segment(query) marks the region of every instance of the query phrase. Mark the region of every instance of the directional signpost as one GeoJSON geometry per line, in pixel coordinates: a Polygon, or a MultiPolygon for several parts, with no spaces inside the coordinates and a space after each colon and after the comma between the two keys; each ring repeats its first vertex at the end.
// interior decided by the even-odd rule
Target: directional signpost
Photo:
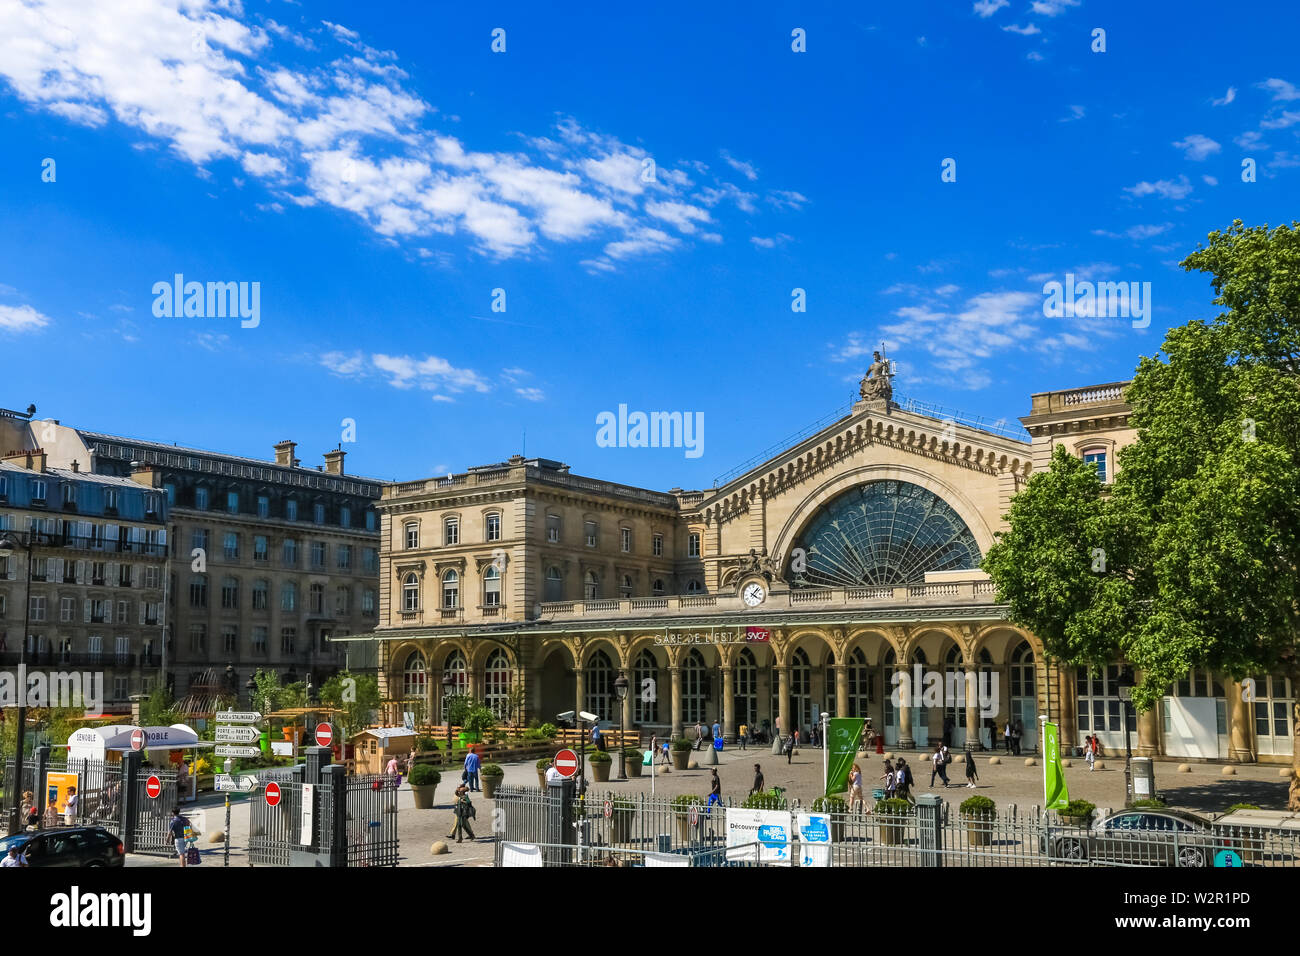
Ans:
{"type": "MultiPolygon", "coordinates": [[[[258,757],[262,752],[259,746],[248,746],[260,740],[260,731],[252,726],[261,720],[262,716],[259,712],[242,712],[230,710],[216,713],[215,741],[219,742],[214,749],[214,755],[220,757],[258,757]]],[[[231,814],[229,792],[247,793],[257,789],[260,780],[254,775],[218,774],[216,780],[215,790],[228,793],[225,800],[225,841],[223,866],[229,866],[231,814]]]]}

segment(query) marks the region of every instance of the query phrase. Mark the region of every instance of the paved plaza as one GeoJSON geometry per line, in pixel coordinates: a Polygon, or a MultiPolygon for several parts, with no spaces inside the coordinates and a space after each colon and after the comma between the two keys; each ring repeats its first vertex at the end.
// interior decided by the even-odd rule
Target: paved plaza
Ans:
{"type": "MultiPolygon", "coordinates": [[[[477,840],[458,844],[445,838],[453,824],[451,801],[457,775],[446,773],[436,792],[433,809],[415,810],[412,792],[405,782],[398,794],[401,866],[491,866],[493,851],[491,828],[493,802],[475,793],[477,840]],[[436,841],[448,842],[448,853],[434,856],[429,850],[436,841]]],[[[1288,782],[1274,765],[1237,765],[1235,775],[1224,777],[1222,764],[1189,764],[1190,772],[1179,773],[1177,761],[1156,761],[1156,786],[1169,805],[1207,813],[1221,812],[1236,801],[1268,808],[1284,808],[1288,782]]],[[[938,779],[931,791],[929,765],[922,753],[905,753],[917,783],[916,793],[939,792],[955,805],[974,792],[992,798],[1004,812],[1014,805],[1020,813],[1042,804],[1042,765],[1025,766],[1026,757],[998,755],[999,765],[992,765],[989,754],[976,755],[979,783],[976,791],[965,788],[965,771],[959,755],[948,769],[952,786],[946,793],[938,779]]],[[[720,754],[718,768],[723,796],[739,803],[753,785],[753,763],[761,764],[767,788],[784,787],[787,797],[808,804],[818,795],[822,766],[822,750],[804,746],[790,763],[759,746],[745,751],[730,747],[720,754]]],[[[1123,758],[1103,760],[1104,766],[1091,773],[1078,758],[1065,771],[1071,798],[1086,799],[1101,808],[1122,807],[1124,796],[1123,758]]],[[[655,794],[709,794],[711,766],[692,770],[665,772],[660,767],[653,780],[655,794]]],[[[220,800],[186,809],[202,829],[203,866],[222,866],[221,844],[207,844],[207,834],[223,827],[224,807],[220,800]]],[[[231,866],[248,866],[247,847],[249,813],[247,799],[232,803],[231,866]]],[[[504,764],[504,784],[533,787],[538,784],[534,761],[504,764]]],[[[648,777],[590,785],[593,792],[650,793],[652,780],[648,777]]],[[[877,786],[883,758],[873,753],[860,758],[867,790],[877,786]]],[[[134,854],[127,859],[130,866],[177,866],[175,860],[134,854]]],[[[618,766],[616,754],[611,775],[617,777],[618,766]]],[[[708,759],[703,751],[691,757],[708,759]]]]}

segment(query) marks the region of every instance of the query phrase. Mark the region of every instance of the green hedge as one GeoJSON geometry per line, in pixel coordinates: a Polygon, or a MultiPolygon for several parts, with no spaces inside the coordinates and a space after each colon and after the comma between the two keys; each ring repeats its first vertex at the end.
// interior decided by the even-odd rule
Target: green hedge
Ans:
{"type": "Polygon", "coordinates": [[[440,782],[441,774],[437,769],[425,764],[416,764],[411,770],[408,779],[412,786],[436,785],[440,782]]]}
{"type": "Polygon", "coordinates": [[[996,805],[992,799],[981,795],[974,795],[962,802],[959,807],[959,813],[964,816],[977,817],[991,817],[995,815],[996,805]]]}

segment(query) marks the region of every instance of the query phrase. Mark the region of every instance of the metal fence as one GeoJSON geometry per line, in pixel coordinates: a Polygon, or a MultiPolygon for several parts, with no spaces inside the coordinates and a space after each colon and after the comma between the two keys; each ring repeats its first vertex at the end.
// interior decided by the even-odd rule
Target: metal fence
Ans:
{"type": "MultiPolygon", "coordinates": [[[[1203,867],[1221,865],[1300,867],[1300,831],[1253,826],[1212,826],[1205,831],[1169,822],[1169,829],[1128,829],[1121,825],[1099,829],[1032,808],[1025,812],[1013,808],[988,817],[968,818],[942,800],[928,812],[831,814],[831,865],[844,867],[903,866],[1029,867],[1034,866],[1144,866],[1203,867]]],[[[623,849],[643,853],[687,853],[724,847],[726,840],[726,810],[737,805],[728,799],[710,809],[705,801],[589,791],[585,798],[575,799],[566,819],[558,788],[501,787],[497,793],[497,841],[541,846],[544,865],[571,865],[574,845],[604,850],[623,849]],[[572,829],[566,834],[557,823],[563,818],[572,829]],[[563,845],[563,854],[551,850],[563,845]]],[[[761,809],[798,812],[809,809],[794,802],[770,798],[761,801],[761,809]]]]}
{"type": "Polygon", "coordinates": [[[345,822],[347,866],[397,866],[399,854],[397,819],[398,777],[390,775],[354,775],[346,778],[346,813],[345,822]]]}
{"type": "Polygon", "coordinates": [[[302,785],[291,781],[279,782],[280,798],[276,806],[268,805],[264,793],[257,794],[250,802],[250,817],[248,854],[250,865],[289,866],[291,849],[301,847],[302,785]]]}
{"type": "Polygon", "coordinates": [[[596,846],[577,846],[570,844],[538,844],[497,842],[494,865],[507,868],[551,866],[576,867],[758,867],[759,844],[745,844],[730,848],[721,847],[686,849],[663,853],[647,848],[596,846]]]}
{"type": "Polygon", "coordinates": [[[249,859],[251,865],[292,866],[295,851],[310,853],[329,861],[333,866],[396,866],[400,857],[397,824],[397,777],[389,775],[354,775],[345,777],[342,786],[342,813],[337,809],[335,792],[329,781],[312,784],[290,779],[277,779],[280,795],[277,806],[268,805],[263,791],[250,800],[249,859]],[[305,833],[303,827],[309,818],[311,830],[305,833]],[[341,839],[336,840],[336,829],[342,827],[341,839]],[[310,799],[310,816],[304,813],[310,799]]]}

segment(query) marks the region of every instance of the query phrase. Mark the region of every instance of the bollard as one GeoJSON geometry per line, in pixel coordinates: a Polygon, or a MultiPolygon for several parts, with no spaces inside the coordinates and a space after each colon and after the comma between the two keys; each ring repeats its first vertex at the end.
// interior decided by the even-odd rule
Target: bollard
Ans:
{"type": "Polygon", "coordinates": [[[134,838],[137,826],[137,819],[140,812],[139,799],[140,795],[138,784],[140,774],[142,754],[138,751],[130,750],[122,754],[122,802],[121,831],[120,835],[125,853],[134,852],[134,838]]]}
{"type": "Polygon", "coordinates": [[[917,815],[921,858],[920,865],[926,867],[941,867],[943,854],[942,802],[937,795],[925,794],[917,797],[917,815]]]}
{"type": "MultiPolygon", "coordinates": [[[[35,748],[33,752],[34,764],[33,786],[35,791],[36,806],[43,824],[47,789],[45,785],[45,780],[50,754],[50,747],[46,745],[35,748]]],[[[21,779],[20,772],[17,779],[21,779]]]]}

